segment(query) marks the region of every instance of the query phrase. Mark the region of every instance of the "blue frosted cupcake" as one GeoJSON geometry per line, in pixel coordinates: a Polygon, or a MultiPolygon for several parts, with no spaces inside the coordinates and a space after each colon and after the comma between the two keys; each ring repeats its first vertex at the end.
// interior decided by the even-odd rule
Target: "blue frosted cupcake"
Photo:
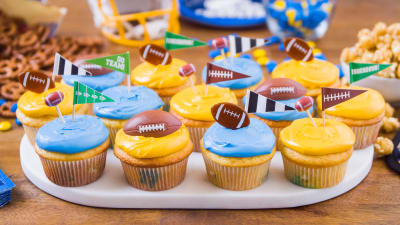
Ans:
{"type": "Polygon", "coordinates": [[[137,114],[145,111],[152,110],[161,110],[164,104],[161,98],[157,94],[156,92],[144,86],[132,86],[128,94],[128,86],[117,86],[105,90],[101,93],[115,100],[115,102],[109,102],[97,103],[93,104],[93,111],[95,115],[101,118],[105,125],[108,129],[110,134],[110,139],[112,144],[114,143],[115,137],[119,129],[123,128],[125,122],[137,114]]]}
{"type": "Polygon", "coordinates": [[[73,122],[71,116],[64,116],[65,123],[58,119],[52,121],[39,128],[36,137],[35,151],[40,157],[44,171],[49,180],[58,185],[72,187],[85,185],[93,182],[99,178],[103,172],[106,160],[107,150],[109,146],[108,131],[100,119],[92,116],[84,115],[78,115],[73,122]]]}
{"type": "MultiPolygon", "coordinates": [[[[232,63],[229,57],[226,60],[226,66],[224,60],[220,60],[212,62],[214,64],[218,66],[232,70],[241,73],[251,76],[248,78],[240,79],[215,83],[210,85],[215,85],[220,87],[227,88],[231,89],[235,94],[239,101],[237,102],[241,102],[241,100],[246,94],[247,89],[253,90],[259,84],[264,80],[261,66],[253,60],[245,58],[238,58],[234,57],[232,63]]],[[[206,66],[202,72],[202,78],[205,83],[206,77],[206,66]]]]}
{"type": "Polygon", "coordinates": [[[270,162],[275,153],[275,137],[272,131],[266,124],[255,118],[251,118],[249,126],[234,130],[224,127],[218,123],[214,123],[205,133],[201,142],[201,150],[206,167],[209,181],[215,185],[224,189],[235,190],[245,190],[254,188],[260,185],[267,178],[270,162]]]}

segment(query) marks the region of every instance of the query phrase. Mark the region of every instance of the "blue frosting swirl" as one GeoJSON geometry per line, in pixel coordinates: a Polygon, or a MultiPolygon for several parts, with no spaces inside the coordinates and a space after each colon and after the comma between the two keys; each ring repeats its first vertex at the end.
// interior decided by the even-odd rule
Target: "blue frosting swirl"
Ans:
{"type": "MultiPolygon", "coordinates": [[[[290,110],[292,111],[280,112],[274,112],[256,113],[254,114],[262,118],[275,121],[293,121],[299,119],[308,117],[306,112],[300,112],[296,110],[290,110]]],[[[298,98],[285,100],[277,100],[277,102],[283,103],[283,104],[294,107],[295,104],[301,97],[298,98]]],[[[313,106],[308,110],[312,116],[313,113],[314,107],[315,106],[313,106]]],[[[244,97],[243,99],[243,103],[245,106],[246,102],[246,97],[244,97]]]]}
{"type": "Polygon", "coordinates": [[[205,133],[203,139],[204,148],[220,156],[227,157],[250,157],[268,154],[270,154],[275,146],[275,137],[270,128],[266,124],[259,120],[254,118],[250,118],[250,125],[246,127],[235,130],[226,128],[215,122],[205,133]]]}
{"type": "Polygon", "coordinates": [[[146,87],[142,86],[132,86],[129,93],[127,86],[117,86],[105,90],[101,93],[115,100],[115,102],[111,102],[95,103],[93,106],[93,111],[95,115],[101,117],[111,119],[117,119],[122,120],[129,119],[135,115],[144,111],[153,110],[157,110],[161,108],[164,104],[160,97],[152,90],[146,87]]]}
{"type": "Polygon", "coordinates": [[[124,79],[126,75],[121,72],[115,71],[102,75],[94,76],[78,76],[64,75],[63,77],[63,81],[67,84],[73,87],[74,81],[78,81],[83,84],[87,85],[89,87],[101,92],[106,89],[112,87],[119,85],[124,79]]]}
{"type": "Polygon", "coordinates": [[[94,148],[105,142],[109,135],[109,132],[102,122],[100,118],[87,115],[77,115],[73,122],[71,116],[64,116],[65,124],[59,119],[54,120],[46,124],[39,129],[36,136],[36,142],[39,147],[47,151],[68,154],[72,154],[86,151],[94,148]]]}
{"type": "MultiPolygon", "coordinates": [[[[233,65],[231,62],[231,58],[228,57],[226,60],[226,66],[224,60],[213,61],[212,63],[218,66],[232,70],[238,72],[251,76],[251,77],[247,78],[220,82],[212,84],[210,85],[215,85],[220,87],[234,89],[240,89],[247,88],[256,84],[262,80],[263,74],[262,69],[259,64],[254,61],[250,59],[244,58],[233,58],[233,65]]],[[[202,73],[202,78],[204,82],[206,79],[206,67],[204,67],[202,73]]]]}

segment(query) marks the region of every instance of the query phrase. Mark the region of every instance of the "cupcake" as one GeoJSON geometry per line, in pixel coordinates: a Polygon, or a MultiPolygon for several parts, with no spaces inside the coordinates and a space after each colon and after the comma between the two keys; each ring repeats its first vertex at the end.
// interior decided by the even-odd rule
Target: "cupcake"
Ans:
{"type": "Polygon", "coordinates": [[[341,122],[330,119],[325,119],[325,127],[323,124],[323,120],[318,118],[314,118],[317,126],[313,125],[310,119],[304,118],[295,121],[290,125],[281,131],[278,145],[281,152],[283,161],[285,174],[289,181],[297,185],[309,188],[325,188],[333,186],[341,182],[345,176],[348,160],[351,156],[353,151],[353,146],[355,142],[355,135],[351,128],[341,122]]]}
{"type": "MultiPolygon", "coordinates": [[[[73,88],[64,84],[59,83],[55,83],[55,88],[48,89],[47,91],[41,93],[37,93],[30,91],[25,92],[20,98],[18,102],[18,108],[16,112],[17,118],[23,125],[26,134],[31,144],[34,145],[36,136],[37,130],[45,124],[53,120],[58,118],[58,114],[55,107],[50,107],[46,105],[44,100],[46,96],[50,93],[57,91],[62,92],[64,96],[64,100],[58,105],[62,114],[64,115],[68,115],[72,113],[73,94],[73,88]]],[[[75,105],[75,114],[86,114],[88,110],[88,105],[75,105]]]]}
{"type": "MultiPolygon", "coordinates": [[[[229,88],[235,95],[238,99],[238,102],[242,103],[242,98],[246,95],[247,89],[254,90],[257,85],[261,84],[264,79],[262,69],[259,64],[254,61],[250,59],[244,58],[237,58],[227,58],[225,62],[225,60],[218,60],[213,62],[212,64],[247,75],[251,77],[246,78],[226,81],[215,83],[210,85],[215,85],[224,88],[229,88]]],[[[205,83],[207,72],[207,68],[205,67],[202,72],[202,78],[205,83]]]]}
{"type": "MultiPolygon", "coordinates": [[[[168,104],[172,96],[182,90],[186,88],[191,86],[191,82],[188,77],[184,77],[179,75],[179,69],[183,66],[187,64],[185,61],[179,59],[173,58],[171,63],[167,65],[154,65],[148,62],[144,62],[140,64],[132,70],[131,75],[131,80],[133,84],[138,85],[142,85],[152,89],[160,96],[166,105],[168,104]]],[[[192,76],[193,82],[195,82],[195,76],[192,76]]]]}
{"type": "Polygon", "coordinates": [[[157,94],[152,90],[143,86],[132,86],[128,93],[128,87],[124,86],[115,86],[117,87],[112,87],[103,91],[102,94],[106,95],[115,100],[115,102],[107,102],[97,103],[93,104],[93,111],[96,116],[101,118],[105,125],[108,129],[110,134],[110,140],[113,145],[117,131],[122,128],[127,120],[139,113],[150,110],[161,110],[163,106],[163,102],[157,94]]]}
{"type": "Polygon", "coordinates": [[[198,85],[193,88],[191,87],[181,91],[172,97],[170,104],[170,113],[179,118],[189,131],[192,142],[193,142],[195,151],[200,151],[200,140],[208,127],[209,127],[215,122],[211,112],[211,107],[216,104],[223,102],[227,102],[237,104],[236,96],[227,88],[222,88],[215,86],[198,85]],[[207,95],[204,93],[207,87],[207,95]]]}
{"type": "MultiPolygon", "coordinates": [[[[298,100],[305,95],[306,89],[299,83],[290,79],[286,78],[276,78],[267,80],[260,85],[254,91],[259,94],[274,100],[277,102],[290,106],[294,108],[295,105],[298,100]]],[[[291,111],[277,112],[269,112],[250,114],[250,116],[255,117],[262,121],[269,126],[272,130],[278,142],[280,131],[284,128],[288,126],[295,120],[308,117],[306,111],[289,110],[291,111]]],[[[308,110],[312,116],[314,107],[312,105],[308,110]]],[[[246,98],[243,99],[244,104],[246,104],[246,98]]]]}
{"type": "Polygon", "coordinates": [[[209,181],[220,188],[231,190],[246,190],[254,188],[260,185],[266,180],[271,160],[275,153],[275,137],[271,129],[261,121],[255,118],[248,118],[247,114],[239,107],[235,105],[227,103],[221,103],[212,108],[215,113],[215,118],[217,122],[207,129],[201,142],[201,150],[205,164],[209,181]],[[234,125],[232,128],[228,125],[234,125]]]}
{"type": "Polygon", "coordinates": [[[316,59],[312,59],[314,60],[304,62],[295,60],[289,60],[281,63],[276,66],[272,73],[272,78],[288,78],[296,81],[305,87],[307,89],[306,96],[317,97],[321,92],[321,87],[330,87],[334,88],[340,86],[339,71],[337,67],[333,64],[327,61],[316,59]]]}
{"type": "Polygon", "coordinates": [[[39,129],[36,136],[35,152],[39,155],[45,173],[49,180],[54,183],[61,186],[73,187],[85,185],[94,182],[101,176],[105,166],[107,150],[109,146],[108,131],[100,119],[92,116],[85,115],[75,116],[74,122],[71,116],[64,116],[65,124],[59,118],[46,124],[39,129]]]}
{"type": "Polygon", "coordinates": [[[84,58],[85,59],[80,59],[74,62],[74,64],[92,73],[92,76],[69,76],[67,75],[63,76],[63,82],[73,87],[75,80],[97,91],[101,92],[106,89],[120,85],[123,81],[126,75],[123,73],[118,71],[114,71],[110,69],[101,66],[88,63],[85,62],[86,59],[90,59],[100,57],[104,55],[91,55],[84,58]]]}
{"type": "MultiPolygon", "coordinates": [[[[367,147],[375,142],[385,114],[385,101],[382,95],[373,89],[363,88],[352,86],[351,89],[367,90],[367,91],[351,99],[336,105],[325,110],[325,114],[326,118],[334,119],[342,122],[352,128],[355,134],[356,138],[354,149],[362,149],[367,147]]],[[[317,111],[319,116],[322,116],[322,96],[318,96],[317,101],[318,106],[317,111]]]]}
{"type": "Polygon", "coordinates": [[[116,136],[114,150],[115,156],[120,159],[127,182],[134,187],[144,190],[153,191],[159,191],[173,188],[182,182],[185,176],[188,158],[192,151],[193,145],[189,137],[189,133],[184,125],[175,117],[167,112],[152,110],[140,113],[135,116],[126,122],[123,129],[119,130],[116,136]]]}

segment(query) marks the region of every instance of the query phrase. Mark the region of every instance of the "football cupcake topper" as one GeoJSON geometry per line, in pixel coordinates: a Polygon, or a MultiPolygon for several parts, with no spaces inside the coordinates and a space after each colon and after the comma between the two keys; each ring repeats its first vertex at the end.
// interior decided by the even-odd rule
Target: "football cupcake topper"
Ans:
{"type": "Polygon", "coordinates": [[[309,96],[305,96],[301,98],[295,103],[295,107],[297,111],[301,112],[305,111],[315,127],[317,127],[317,126],[310,113],[308,109],[312,107],[313,103],[313,98],[309,96]]]}
{"type": "Polygon", "coordinates": [[[291,79],[285,78],[274,78],[266,81],[261,84],[255,91],[257,93],[274,100],[286,100],[291,99],[298,98],[305,95],[306,93],[306,89],[299,83],[291,79]]]}
{"type": "Polygon", "coordinates": [[[64,95],[62,92],[58,91],[48,94],[45,98],[45,104],[50,107],[54,107],[55,106],[60,119],[64,124],[65,122],[65,121],[59,108],[58,105],[59,104],[63,101],[64,97],[64,95]]]}
{"type": "Polygon", "coordinates": [[[127,121],[123,128],[124,133],[131,136],[158,137],[162,137],[171,134],[179,129],[182,125],[181,121],[177,118],[171,114],[167,112],[158,110],[150,110],[138,114],[127,121]]]}
{"type": "Polygon", "coordinates": [[[297,38],[286,38],[284,42],[285,52],[293,59],[299,61],[309,61],[313,60],[314,56],[313,55],[313,50],[304,40],[297,38]]]}
{"type": "Polygon", "coordinates": [[[172,61],[172,57],[168,51],[164,48],[160,46],[152,44],[147,44],[139,49],[140,54],[143,60],[156,66],[158,65],[162,65],[162,66],[170,64],[172,61]]]}
{"type": "Polygon", "coordinates": [[[224,37],[218,37],[220,38],[213,39],[211,43],[211,46],[216,49],[220,49],[220,51],[224,61],[225,66],[226,64],[226,58],[224,50],[225,47],[228,47],[228,39],[224,37]]]}
{"type": "Polygon", "coordinates": [[[231,103],[218,103],[211,108],[211,112],[215,120],[221,125],[225,127],[233,130],[248,126],[250,124],[250,120],[248,115],[243,109],[236,105],[231,103]]]}
{"type": "Polygon", "coordinates": [[[192,64],[187,64],[183,66],[179,69],[179,75],[183,77],[189,77],[190,83],[191,81],[191,86],[195,94],[197,94],[197,91],[195,87],[194,82],[191,75],[193,75],[196,71],[196,69],[194,65],[192,64]]]}
{"type": "Polygon", "coordinates": [[[53,80],[47,75],[41,72],[37,71],[26,71],[28,72],[21,73],[18,77],[19,81],[23,86],[24,88],[33,92],[40,93],[47,91],[47,90],[55,87],[55,84],[53,80]]]}

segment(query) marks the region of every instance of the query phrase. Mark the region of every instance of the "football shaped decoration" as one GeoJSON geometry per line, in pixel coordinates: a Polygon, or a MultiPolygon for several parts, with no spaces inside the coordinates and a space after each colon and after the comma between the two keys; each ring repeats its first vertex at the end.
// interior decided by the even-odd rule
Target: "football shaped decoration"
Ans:
{"type": "Polygon", "coordinates": [[[123,130],[127,135],[134,136],[157,137],[162,137],[170,134],[178,130],[182,125],[181,121],[177,118],[171,114],[167,112],[158,110],[151,110],[140,113],[128,120],[124,126],[123,130]]]}
{"type": "Polygon", "coordinates": [[[186,65],[181,67],[179,70],[179,75],[183,77],[187,77],[195,73],[196,71],[196,69],[194,65],[192,64],[186,64],[186,65]]]}
{"type": "Polygon", "coordinates": [[[107,74],[113,72],[113,70],[103,67],[102,66],[89,63],[85,62],[85,59],[80,59],[74,62],[75,65],[84,69],[91,73],[91,76],[95,76],[107,74]]]}
{"type": "Polygon", "coordinates": [[[39,71],[26,71],[28,72],[21,73],[18,77],[19,81],[23,86],[24,88],[33,92],[40,93],[47,91],[47,90],[55,87],[55,84],[53,80],[47,75],[39,71]]]}
{"type": "Polygon", "coordinates": [[[215,105],[211,108],[211,112],[215,120],[221,125],[225,127],[233,130],[248,126],[250,124],[250,120],[248,115],[243,109],[236,105],[231,103],[220,103],[215,105]]]}
{"type": "Polygon", "coordinates": [[[304,40],[297,38],[286,38],[284,42],[285,51],[292,59],[300,61],[310,61],[314,58],[313,54],[313,50],[304,40]]]}
{"type": "Polygon", "coordinates": [[[301,98],[295,103],[295,106],[296,110],[300,112],[308,110],[311,106],[312,108],[313,102],[313,98],[309,96],[305,96],[301,98]]]}
{"type": "Polygon", "coordinates": [[[213,48],[218,49],[219,49],[223,48],[228,47],[228,42],[227,38],[223,37],[218,37],[220,38],[213,39],[211,44],[213,48]]]}
{"type": "Polygon", "coordinates": [[[268,98],[275,100],[286,100],[291,99],[298,98],[305,95],[306,93],[306,89],[299,83],[291,79],[285,78],[273,78],[275,79],[270,79],[262,83],[262,84],[254,91],[268,98]]]}
{"type": "Polygon", "coordinates": [[[172,62],[172,58],[170,54],[167,50],[162,47],[152,44],[147,44],[139,49],[140,54],[143,59],[144,60],[154,65],[167,65],[171,63],[172,62]]]}
{"type": "Polygon", "coordinates": [[[61,103],[64,98],[64,94],[62,92],[58,91],[48,94],[45,98],[45,104],[50,107],[56,106],[60,103],[61,103]]]}

